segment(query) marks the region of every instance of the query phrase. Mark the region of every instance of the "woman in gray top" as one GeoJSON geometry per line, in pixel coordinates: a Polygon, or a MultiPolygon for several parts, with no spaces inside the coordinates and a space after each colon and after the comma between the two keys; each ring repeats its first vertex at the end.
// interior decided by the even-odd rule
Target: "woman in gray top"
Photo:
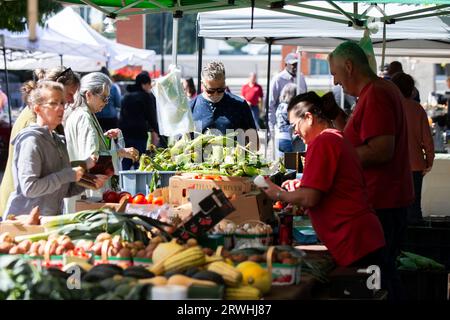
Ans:
{"type": "MultiPolygon", "coordinates": [[[[20,131],[12,142],[14,148],[13,175],[15,190],[10,196],[4,215],[4,219],[9,214],[19,215],[28,214],[33,207],[39,206],[40,213],[47,216],[61,214],[63,209],[63,198],[81,193],[84,189],[76,184],[81,178],[85,170],[81,167],[72,168],[70,162],[64,138],[54,131],[57,126],[61,124],[65,110],[64,87],[59,83],[48,81],[40,81],[30,88],[28,102],[32,110],[36,115],[36,123],[20,131]]],[[[97,176],[96,187],[102,187],[106,177],[97,176]]]]}

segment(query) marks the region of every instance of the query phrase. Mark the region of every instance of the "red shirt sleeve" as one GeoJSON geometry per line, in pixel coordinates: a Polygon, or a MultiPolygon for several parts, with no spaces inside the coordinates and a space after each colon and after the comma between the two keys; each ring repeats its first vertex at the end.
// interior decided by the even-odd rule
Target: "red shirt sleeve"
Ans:
{"type": "Polygon", "coordinates": [[[382,87],[372,86],[366,94],[366,105],[364,109],[364,113],[362,114],[360,136],[361,140],[365,142],[371,138],[383,135],[395,135],[396,130],[395,129],[395,107],[396,101],[391,96],[389,92],[388,95],[382,87]]]}
{"type": "Polygon", "coordinates": [[[317,137],[309,147],[306,155],[304,173],[302,177],[302,187],[306,187],[316,189],[326,193],[329,191],[332,186],[335,179],[336,172],[341,151],[341,142],[333,138],[333,134],[329,133],[323,133],[317,137]]]}

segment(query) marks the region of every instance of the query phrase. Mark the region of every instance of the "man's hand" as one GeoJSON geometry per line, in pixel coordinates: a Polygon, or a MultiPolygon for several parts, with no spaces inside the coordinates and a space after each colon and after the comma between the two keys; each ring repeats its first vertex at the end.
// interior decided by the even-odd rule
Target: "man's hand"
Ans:
{"type": "Polygon", "coordinates": [[[127,158],[132,160],[135,162],[139,160],[139,151],[136,149],[132,147],[128,147],[130,148],[125,148],[118,150],[118,153],[119,157],[123,158],[127,158]]]}
{"type": "Polygon", "coordinates": [[[429,168],[425,168],[422,172],[423,177],[424,176],[431,171],[432,167],[427,167],[429,168]]]}
{"type": "Polygon", "coordinates": [[[283,188],[290,192],[294,191],[300,188],[301,184],[301,179],[295,179],[291,180],[288,180],[283,182],[281,186],[283,188]]]}

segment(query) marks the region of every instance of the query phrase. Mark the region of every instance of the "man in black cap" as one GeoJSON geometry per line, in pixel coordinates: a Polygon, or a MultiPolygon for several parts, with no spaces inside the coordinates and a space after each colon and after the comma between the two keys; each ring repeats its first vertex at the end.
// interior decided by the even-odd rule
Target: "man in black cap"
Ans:
{"type": "MultiPolygon", "coordinates": [[[[280,94],[282,90],[287,83],[297,83],[297,75],[298,55],[295,53],[288,53],[284,59],[285,63],[285,69],[276,75],[273,79],[271,83],[269,95],[269,127],[272,128],[275,126],[276,120],[276,110],[280,102],[279,100],[280,94]]],[[[305,79],[303,75],[300,75],[300,89],[297,94],[305,93],[307,90],[305,79]]]]}

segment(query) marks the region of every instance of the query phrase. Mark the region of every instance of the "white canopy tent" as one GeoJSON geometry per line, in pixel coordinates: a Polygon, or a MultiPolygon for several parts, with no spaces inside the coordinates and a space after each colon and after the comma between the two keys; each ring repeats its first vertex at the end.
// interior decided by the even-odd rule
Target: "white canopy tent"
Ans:
{"type": "MultiPolygon", "coordinates": [[[[254,43],[286,44],[300,46],[302,51],[327,53],[331,51],[340,43],[346,40],[359,40],[363,35],[363,29],[351,27],[345,24],[332,21],[328,21],[292,14],[270,11],[262,9],[254,9],[253,30],[251,26],[251,10],[246,8],[203,13],[198,14],[199,37],[215,39],[230,39],[254,43]]],[[[438,57],[450,57],[450,27],[448,23],[450,18],[434,16],[419,19],[402,21],[386,26],[386,55],[395,56],[438,57]]],[[[377,21],[377,16],[374,16],[374,21],[371,26],[377,28],[378,32],[370,34],[376,54],[380,54],[383,41],[383,31],[382,23],[377,21]]],[[[388,5],[395,10],[405,10],[405,6],[388,5]]]]}
{"type": "Polygon", "coordinates": [[[152,50],[148,50],[140,49],[117,43],[104,37],[92,28],[70,7],[67,7],[48,20],[47,25],[50,30],[56,30],[68,38],[79,41],[88,45],[93,44],[104,46],[106,49],[109,69],[118,69],[125,66],[130,65],[142,66],[145,69],[152,69],[155,62],[156,53],[152,50]]]}

